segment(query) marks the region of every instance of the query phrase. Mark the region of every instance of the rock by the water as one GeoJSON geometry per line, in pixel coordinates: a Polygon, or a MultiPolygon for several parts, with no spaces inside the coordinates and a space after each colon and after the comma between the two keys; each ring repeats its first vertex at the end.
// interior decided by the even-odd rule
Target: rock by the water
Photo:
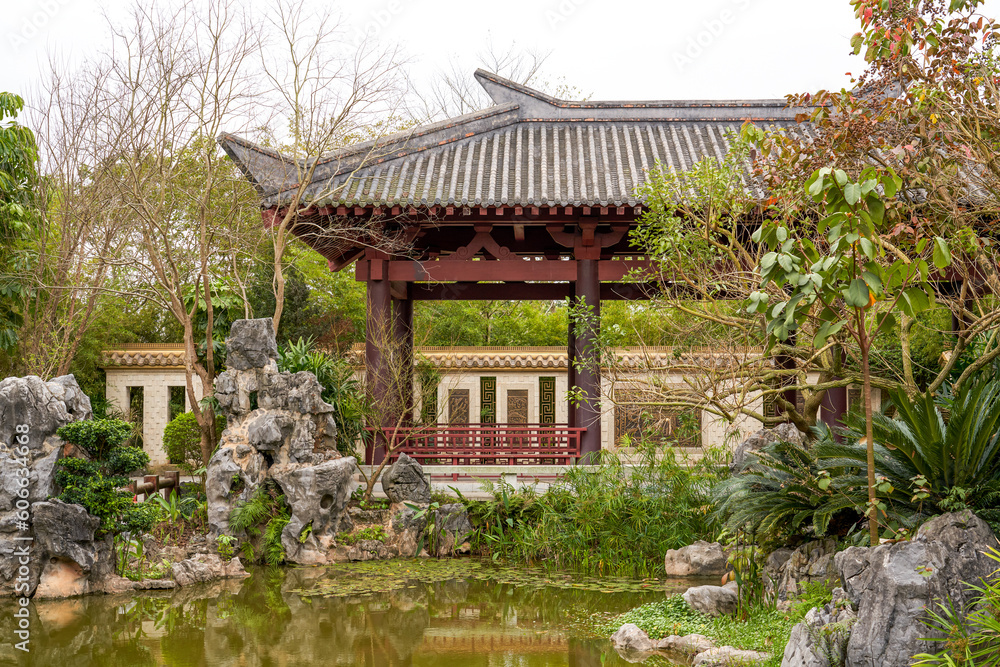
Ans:
{"type": "Polygon", "coordinates": [[[57,429],[72,422],[92,417],[90,401],[70,374],[47,382],[35,376],[5,378],[0,383],[0,440],[6,447],[0,454],[0,595],[36,595],[40,597],[60,597],[104,590],[113,577],[108,540],[94,539],[100,522],[81,507],[49,499],[58,492],[55,482],[56,463],[63,454],[65,444],[56,434],[57,429]],[[24,581],[17,581],[22,575],[19,552],[27,543],[17,537],[34,539],[24,581]],[[28,529],[19,524],[17,502],[28,502],[28,529]],[[27,427],[27,433],[18,432],[21,425],[27,427]],[[21,473],[26,466],[27,478],[21,473]]]}
{"type": "Polygon", "coordinates": [[[612,644],[616,650],[624,652],[633,652],[644,653],[653,651],[656,648],[653,641],[649,637],[647,633],[634,624],[628,623],[622,625],[611,637],[612,644]]]}
{"type": "Polygon", "coordinates": [[[829,589],[840,585],[840,576],[834,561],[837,545],[833,537],[820,540],[810,541],[793,550],[780,549],[770,554],[765,564],[764,579],[766,592],[775,597],[779,609],[786,610],[790,608],[791,602],[804,593],[806,584],[811,583],[820,583],[829,589]]]}
{"type": "Polygon", "coordinates": [[[431,487],[424,474],[421,465],[413,458],[403,452],[395,462],[384,470],[381,479],[383,491],[392,503],[410,502],[418,504],[426,504],[431,502],[431,487]]]}
{"type": "Polygon", "coordinates": [[[351,521],[347,508],[351,495],[359,485],[355,479],[356,463],[352,456],[325,462],[319,465],[287,468],[273,467],[269,472],[281,488],[291,509],[291,518],[282,533],[281,540],[290,561],[302,564],[320,564],[326,562],[326,554],[334,545],[337,533],[350,529],[351,521]],[[304,542],[300,537],[307,525],[312,527],[304,542]]]}
{"type": "Polygon", "coordinates": [[[672,652],[692,656],[715,647],[714,642],[706,636],[699,634],[692,634],[683,636],[671,635],[666,637],[656,642],[656,648],[659,650],[672,652]]]}
{"type": "Polygon", "coordinates": [[[422,542],[425,549],[436,546],[434,556],[445,557],[464,552],[467,547],[466,542],[473,531],[465,506],[459,503],[441,505],[437,510],[426,509],[416,510],[403,504],[394,504],[390,510],[391,516],[386,523],[389,546],[395,550],[401,558],[417,557],[422,542]],[[435,528],[435,536],[425,535],[427,529],[432,523],[435,528]]]}
{"type": "Polygon", "coordinates": [[[728,570],[728,561],[722,547],[719,543],[710,543],[699,540],[690,545],[677,549],[667,550],[665,557],[665,568],[667,576],[721,576],[728,570]]]}
{"type": "Polygon", "coordinates": [[[241,578],[249,576],[238,557],[234,557],[226,563],[217,554],[201,554],[189,559],[172,564],[172,575],[178,586],[183,587],[198,583],[203,583],[226,578],[241,578]]]}
{"type": "Polygon", "coordinates": [[[247,500],[270,479],[280,487],[291,508],[291,520],[281,535],[288,561],[305,565],[332,562],[336,534],[352,526],[346,503],[358,484],[354,477],[357,470],[354,457],[342,458],[336,448],[337,432],[333,406],[322,400],[323,388],[311,372],[290,373],[277,371],[277,347],[270,318],[234,321],[227,343],[227,370],[217,377],[214,392],[228,423],[219,447],[207,467],[206,484],[210,538],[230,533],[228,519],[236,505],[247,500]]]}
{"type": "Polygon", "coordinates": [[[806,615],[803,621],[794,626],[783,654],[782,667],[828,667],[844,663],[847,645],[853,626],[857,619],[857,614],[850,605],[843,590],[837,587],[833,594],[833,601],[824,606],[811,609],[806,615]]]}
{"type": "Polygon", "coordinates": [[[731,588],[707,585],[689,588],[682,596],[689,606],[694,610],[710,616],[718,616],[731,614],[736,612],[738,608],[738,593],[731,588]]]}
{"type": "Polygon", "coordinates": [[[34,592],[36,598],[60,598],[104,591],[106,583],[115,575],[110,536],[100,540],[94,537],[100,526],[100,520],[92,516],[81,506],[52,499],[48,501],[35,503],[32,507],[32,526],[34,537],[32,548],[32,559],[41,569],[34,592]]]}
{"type": "Polygon", "coordinates": [[[967,587],[994,575],[998,565],[984,554],[988,549],[998,547],[997,539],[985,522],[968,510],[936,517],[924,524],[911,541],[865,548],[852,547],[836,555],[835,561],[848,597],[857,608],[858,619],[853,628],[847,647],[847,667],[875,665],[882,667],[908,667],[914,654],[922,652],[934,653],[942,649],[944,643],[920,639],[936,635],[919,621],[926,611],[941,601],[950,601],[960,607],[977,595],[967,587]]]}
{"type": "Polygon", "coordinates": [[[729,646],[723,646],[709,649],[698,654],[692,661],[692,667],[735,667],[741,665],[748,665],[765,661],[770,658],[770,654],[754,651],[742,650],[729,646]]]}
{"type": "Polygon", "coordinates": [[[803,444],[803,435],[793,424],[785,423],[772,428],[763,428],[754,433],[736,447],[733,452],[733,456],[730,466],[730,472],[734,474],[740,471],[746,463],[748,454],[755,452],[775,442],[788,442],[799,445],[803,444]]]}

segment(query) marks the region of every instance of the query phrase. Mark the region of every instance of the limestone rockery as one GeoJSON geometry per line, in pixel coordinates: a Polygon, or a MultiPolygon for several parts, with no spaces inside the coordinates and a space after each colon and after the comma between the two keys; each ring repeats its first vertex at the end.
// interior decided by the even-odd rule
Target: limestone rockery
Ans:
{"type": "Polygon", "coordinates": [[[228,517],[236,504],[250,499],[255,491],[270,478],[280,487],[290,507],[291,519],[281,535],[288,561],[301,564],[327,564],[337,534],[352,527],[347,505],[358,484],[355,478],[357,467],[355,457],[341,457],[336,448],[336,429],[333,406],[321,400],[322,388],[313,373],[277,371],[277,347],[271,318],[234,321],[227,342],[227,370],[216,378],[215,395],[228,422],[219,447],[207,467],[207,491],[210,540],[221,534],[231,534],[228,517]],[[311,526],[304,539],[299,539],[306,527],[311,526]]]}

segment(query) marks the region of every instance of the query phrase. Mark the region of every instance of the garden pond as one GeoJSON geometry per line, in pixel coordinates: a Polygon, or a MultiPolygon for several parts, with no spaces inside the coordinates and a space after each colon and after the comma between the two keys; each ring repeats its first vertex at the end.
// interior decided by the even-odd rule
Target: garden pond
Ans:
{"type": "MultiPolygon", "coordinates": [[[[246,580],[229,580],[171,591],[152,591],[123,596],[94,596],[32,603],[30,654],[14,650],[13,605],[0,603],[0,664],[71,667],[108,666],[137,667],[164,665],[183,667],[362,665],[369,667],[410,666],[577,666],[624,665],[605,635],[595,634],[594,625],[640,604],[658,600],[702,582],[600,578],[540,570],[498,567],[470,559],[373,561],[320,568],[255,568],[246,580]]],[[[648,664],[668,664],[661,658],[653,658],[648,664]]]]}

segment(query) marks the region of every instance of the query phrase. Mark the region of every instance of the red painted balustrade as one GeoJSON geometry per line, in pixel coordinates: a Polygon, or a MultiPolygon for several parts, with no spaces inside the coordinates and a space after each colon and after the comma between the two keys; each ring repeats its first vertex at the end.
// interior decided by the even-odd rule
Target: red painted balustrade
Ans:
{"type": "Polygon", "coordinates": [[[386,434],[386,439],[395,438],[390,457],[395,458],[401,453],[405,453],[426,465],[533,465],[547,464],[572,465],[579,456],[581,435],[587,428],[555,424],[465,424],[404,427],[386,434]]]}

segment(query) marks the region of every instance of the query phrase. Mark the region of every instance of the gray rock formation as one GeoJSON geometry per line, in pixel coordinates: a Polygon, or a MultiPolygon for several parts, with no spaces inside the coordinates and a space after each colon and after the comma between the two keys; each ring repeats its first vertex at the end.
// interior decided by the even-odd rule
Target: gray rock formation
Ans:
{"type": "Polygon", "coordinates": [[[110,560],[110,546],[103,540],[94,540],[99,522],[81,507],[48,500],[57,490],[54,479],[56,463],[63,454],[64,442],[55,434],[58,428],[74,421],[93,417],[90,402],[71,374],[46,382],[35,376],[0,380],[0,481],[0,595],[31,595],[55,597],[93,592],[117,587],[110,560]],[[31,551],[26,563],[21,563],[23,547],[30,543],[31,551]],[[20,425],[27,426],[27,433],[17,432],[20,425]],[[26,531],[20,521],[28,523],[26,531]]]}
{"type": "Polygon", "coordinates": [[[730,471],[734,474],[742,469],[747,460],[747,455],[775,442],[789,442],[800,445],[804,442],[802,433],[791,423],[783,423],[771,429],[763,428],[751,435],[734,449],[733,456],[730,466],[730,471]]]}
{"type": "Polygon", "coordinates": [[[783,655],[782,667],[833,667],[844,664],[848,640],[857,616],[843,590],[838,588],[834,590],[832,602],[822,607],[816,607],[807,612],[805,619],[793,628],[783,655]]]}
{"type": "Polygon", "coordinates": [[[691,587],[683,594],[683,598],[692,609],[710,616],[717,616],[735,613],[738,607],[738,592],[732,587],[725,587],[708,585],[691,587]]]}
{"type": "Polygon", "coordinates": [[[172,564],[171,572],[177,586],[184,587],[199,583],[205,583],[219,579],[234,578],[241,578],[249,576],[238,557],[234,557],[226,563],[217,554],[201,554],[185,560],[172,564]]]}
{"type": "Polygon", "coordinates": [[[837,554],[835,559],[847,596],[857,608],[858,617],[847,645],[847,667],[875,665],[882,667],[907,667],[916,652],[934,653],[942,648],[942,642],[925,641],[920,638],[936,636],[920,622],[926,610],[941,601],[950,601],[960,608],[976,595],[967,587],[993,575],[997,565],[983,553],[998,546],[997,540],[987,524],[969,511],[941,515],[922,525],[915,538],[910,541],[867,548],[853,547],[837,554]]]}
{"type": "Polygon", "coordinates": [[[621,626],[610,638],[615,649],[622,652],[643,653],[652,652],[655,648],[654,642],[649,637],[646,632],[634,624],[628,623],[621,626]]]}
{"type": "Polygon", "coordinates": [[[353,525],[346,507],[352,494],[359,484],[354,478],[356,467],[354,459],[350,457],[328,461],[314,466],[291,466],[270,468],[269,473],[282,489],[292,512],[290,521],[283,530],[281,540],[290,561],[302,564],[319,564],[327,562],[326,554],[335,544],[336,535],[340,532],[349,531],[353,525]],[[311,530],[303,542],[302,533],[307,526],[311,526],[311,530]]]}
{"type": "Polygon", "coordinates": [[[834,562],[836,551],[836,542],[832,537],[821,540],[810,541],[793,550],[780,549],[770,554],[765,564],[764,579],[766,592],[775,597],[779,609],[786,610],[790,607],[791,602],[803,593],[807,583],[821,583],[828,589],[840,585],[840,576],[834,562]]]}
{"type": "Polygon", "coordinates": [[[389,546],[401,557],[408,558],[418,556],[422,548],[430,551],[432,543],[437,557],[451,556],[464,551],[462,546],[470,536],[473,530],[464,505],[456,503],[441,506],[435,510],[417,510],[402,504],[395,505],[390,509],[391,517],[387,522],[387,533],[389,546]],[[433,537],[425,534],[432,520],[436,533],[433,537]]]}
{"type": "Polygon", "coordinates": [[[269,361],[275,359],[278,351],[271,318],[262,318],[247,320],[237,320],[232,323],[226,349],[226,364],[229,369],[238,370],[244,370],[262,368],[268,365],[269,361]]]}
{"type": "Polygon", "coordinates": [[[431,487],[424,474],[421,465],[414,459],[403,452],[394,463],[386,468],[381,477],[382,488],[389,500],[393,503],[409,502],[423,504],[431,503],[431,487]]]}
{"type": "Polygon", "coordinates": [[[671,635],[666,637],[655,643],[658,650],[670,652],[687,656],[692,656],[716,647],[713,641],[706,636],[699,634],[692,634],[683,636],[671,635]]]}
{"type": "Polygon", "coordinates": [[[351,521],[345,507],[355,487],[356,460],[352,457],[341,458],[336,449],[336,427],[332,406],[322,401],[322,387],[312,373],[277,372],[277,347],[270,318],[234,321],[227,343],[227,370],[216,378],[215,394],[228,423],[220,444],[207,469],[208,515],[211,539],[229,531],[229,517],[236,504],[247,501],[260,486],[271,479],[280,487],[293,514],[281,537],[290,562],[305,564],[328,563],[337,532],[350,529],[351,521]],[[302,534],[306,527],[312,527],[307,535],[302,534]]]}
{"type": "Polygon", "coordinates": [[[37,376],[27,376],[22,378],[10,377],[0,380],[0,442],[12,447],[16,444],[16,427],[23,424],[28,426],[27,446],[33,453],[41,448],[46,439],[54,435],[58,428],[71,422],[90,418],[92,414],[89,399],[80,389],[72,375],[59,377],[47,383],[37,376]]]}
{"type": "Polygon", "coordinates": [[[720,543],[710,543],[699,540],[690,545],[675,550],[673,549],[667,551],[665,557],[665,568],[667,576],[722,576],[728,570],[728,561],[720,543]]]}
{"type": "MultiPolygon", "coordinates": [[[[111,538],[95,539],[95,533],[100,527],[100,520],[90,515],[83,507],[54,499],[36,503],[32,506],[32,525],[34,537],[31,560],[36,562],[40,570],[34,594],[35,598],[62,598],[109,590],[123,587],[116,582],[115,567],[111,538]]],[[[131,589],[130,583],[122,588],[131,589]]]]}

